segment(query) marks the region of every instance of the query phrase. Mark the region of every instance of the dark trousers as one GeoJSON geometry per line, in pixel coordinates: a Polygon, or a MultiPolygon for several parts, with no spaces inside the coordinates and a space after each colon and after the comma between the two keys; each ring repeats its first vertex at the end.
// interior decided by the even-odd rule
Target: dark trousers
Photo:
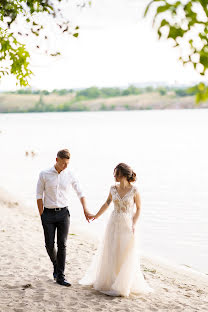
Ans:
{"type": "Polygon", "coordinates": [[[53,264],[57,269],[57,279],[63,279],[64,275],[66,255],[66,245],[68,234],[70,222],[70,214],[67,207],[59,211],[55,211],[54,209],[45,209],[41,216],[42,223],[44,231],[45,241],[45,246],[49,256],[53,264]],[[54,245],[55,237],[56,229],[57,231],[57,253],[54,245]]]}

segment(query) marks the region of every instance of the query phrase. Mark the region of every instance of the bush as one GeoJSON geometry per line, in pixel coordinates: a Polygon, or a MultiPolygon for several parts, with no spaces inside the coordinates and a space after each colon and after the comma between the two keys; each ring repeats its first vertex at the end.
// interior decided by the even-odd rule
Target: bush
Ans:
{"type": "Polygon", "coordinates": [[[82,98],[86,99],[93,99],[98,98],[101,94],[100,90],[96,87],[92,87],[82,90],[78,91],[76,94],[76,98],[84,97],[82,98]]]}
{"type": "Polygon", "coordinates": [[[157,93],[158,91],[160,95],[163,96],[167,94],[167,89],[164,87],[160,87],[158,88],[157,89],[157,93]]]}
{"type": "Polygon", "coordinates": [[[32,90],[30,89],[20,89],[15,92],[18,94],[32,94],[32,90]]]}
{"type": "Polygon", "coordinates": [[[137,95],[142,93],[142,90],[141,89],[136,87],[132,85],[130,86],[126,89],[125,88],[122,92],[122,96],[133,95],[137,95]]]}
{"type": "Polygon", "coordinates": [[[121,94],[121,90],[118,88],[102,88],[100,89],[101,97],[107,98],[108,97],[113,97],[120,96],[121,94]]]}
{"type": "Polygon", "coordinates": [[[187,89],[175,89],[175,92],[176,96],[182,97],[190,95],[189,93],[188,95],[187,89]]]}
{"type": "Polygon", "coordinates": [[[148,86],[144,88],[144,91],[148,93],[150,93],[154,91],[154,88],[152,86],[148,86]]]}

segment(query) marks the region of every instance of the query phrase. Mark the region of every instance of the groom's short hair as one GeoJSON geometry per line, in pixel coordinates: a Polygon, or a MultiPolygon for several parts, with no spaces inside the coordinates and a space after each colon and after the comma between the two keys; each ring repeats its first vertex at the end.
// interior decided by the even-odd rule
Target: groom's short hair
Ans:
{"type": "Polygon", "coordinates": [[[70,153],[68,149],[65,149],[58,151],[57,156],[58,158],[65,159],[70,159],[70,153]]]}

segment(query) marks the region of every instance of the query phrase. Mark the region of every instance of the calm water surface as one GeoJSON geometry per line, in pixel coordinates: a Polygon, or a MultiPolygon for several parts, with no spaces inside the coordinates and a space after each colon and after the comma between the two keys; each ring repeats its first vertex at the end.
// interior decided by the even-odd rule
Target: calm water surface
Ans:
{"type": "MultiPolygon", "coordinates": [[[[208,273],[208,146],[207,142],[208,134],[208,110],[183,110],[110,112],[23,114],[0,114],[0,142],[1,154],[0,169],[1,175],[0,186],[24,201],[32,209],[36,209],[35,190],[39,171],[54,164],[57,150],[65,147],[70,149],[72,156],[70,165],[80,180],[87,197],[89,209],[93,212],[97,211],[106,199],[111,185],[114,184],[113,175],[113,168],[120,162],[125,162],[131,165],[136,172],[138,177],[137,184],[141,194],[142,206],[140,221],[141,249],[144,253],[152,254],[163,257],[176,263],[189,265],[200,271],[208,273]],[[37,154],[36,158],[26,157],[24,152],[34,150],[37,154]]],[[[70,195],[70,209],[72,217],[72,223],[76,223],[80,228],[97,234],[103,228],[112,208],[98,220],[89,225],[84,220],[82,210],[78,200],[73,192],[70,195]]]]}

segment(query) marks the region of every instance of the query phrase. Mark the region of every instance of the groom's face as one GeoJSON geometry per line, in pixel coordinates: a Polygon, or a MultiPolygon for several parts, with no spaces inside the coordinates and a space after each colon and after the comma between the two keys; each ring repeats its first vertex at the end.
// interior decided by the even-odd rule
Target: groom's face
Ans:
{"type": "Polygon", "coordinates": [[[56,158],[56,162],[59,169],[62,170],[66,169],[69,163],[69,159],[63,158],[64,159],[60,158],[56,158]]]}

